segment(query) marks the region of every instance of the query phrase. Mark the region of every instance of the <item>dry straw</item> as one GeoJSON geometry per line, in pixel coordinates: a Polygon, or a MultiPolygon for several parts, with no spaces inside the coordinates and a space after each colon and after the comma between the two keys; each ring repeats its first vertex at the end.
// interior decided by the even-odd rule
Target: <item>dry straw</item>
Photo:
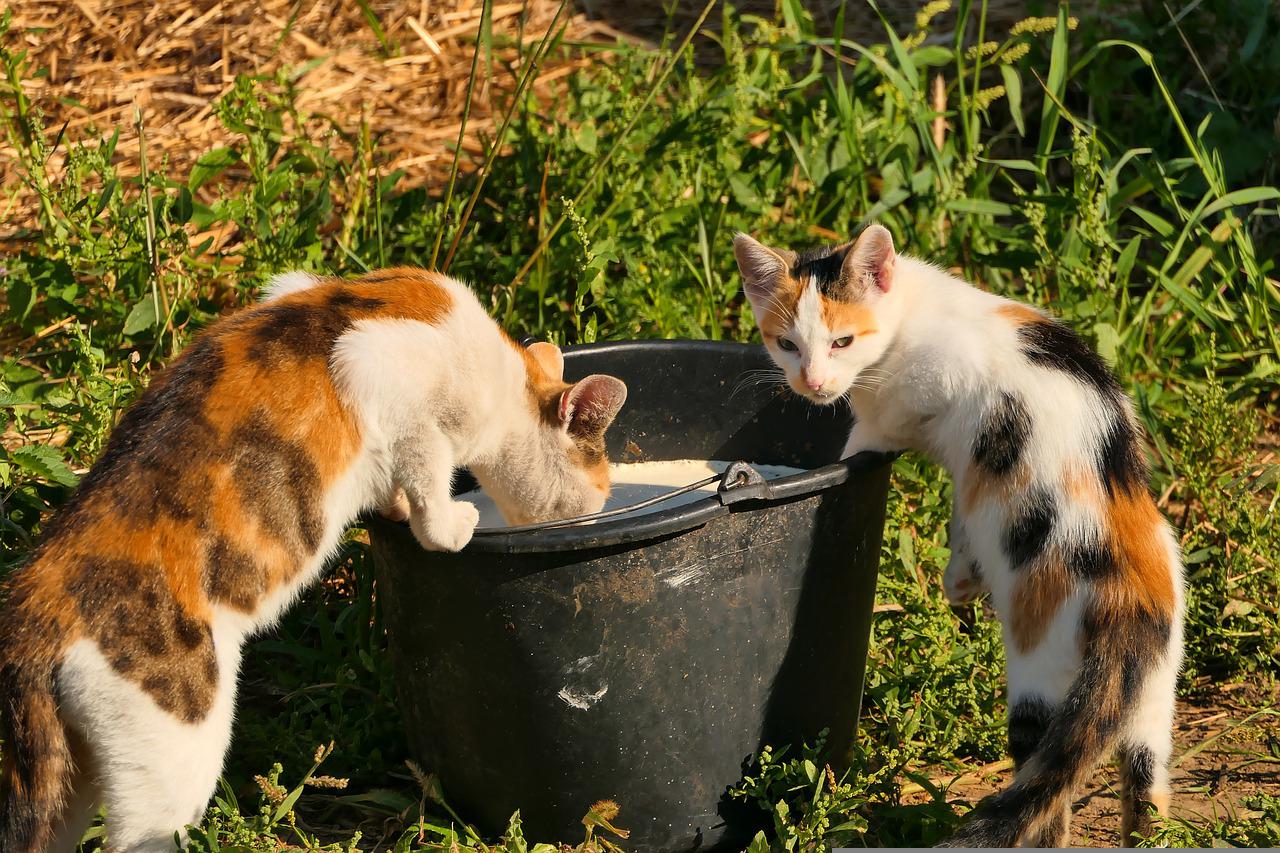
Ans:
{"type": "MultiPolygon", "coordinates": [[[[65,124],[64,141],[79,140],[122,128],[116,156],[122,175],[136,175],[141,161],[134,111],[139,110],[152,168],[166,161],[169,173],[182,176],[201,153],[234,141],[215,116],[213,106],[240,74],[273,74],[282,68],[296,71],[300,111],[315,117],[316,130],[331,122],[354,138],[366,121],[383,163],[406,171],[406,186],[432,182],[447,174],[460,125],[473,51],[481,22],[481,0],[390,2],[343,0],[264,0],[212,3],[187,0],[16,0],[7,41],[11,51],[27,51],[31,70],[48,70],[23,82],[27,95],[42,111],[52,134],[65,124]]],[[[522,38],[527,47],[544,36],[560,4],[554,0],[493,4],[494,49],[491,78],[476,87],[462,148],[477,155],[494,132],[494,116],[522,73],[515,39],[522,38]]],[[[569,38],[611,44],[628,36],[579,12],[568,20],[569,38]]],[[[544,87],[572,72],[585,61],[564,51],[540,65],[537,85],[544,87]]],[[[14,149],[5,141],[0,142],[0,186],[11,191],[18,187],[14,149]]],[[[18,204],[4,231],[29,217],[28,202],[18,204]]],[[[56,174],[63,152],[59,149],[49,163],[56,174]]]]}

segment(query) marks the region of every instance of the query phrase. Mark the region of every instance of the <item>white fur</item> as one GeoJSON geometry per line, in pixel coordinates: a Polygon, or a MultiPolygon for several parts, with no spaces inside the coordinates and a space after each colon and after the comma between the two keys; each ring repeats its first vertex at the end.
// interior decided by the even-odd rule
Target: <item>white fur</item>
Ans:
{"type": "MultiPolygon", "coordinates": [[[[475,506],[452,498],[450,488],[455,468],[470,467],[512,523],[590,513],[600,509],[608,495],[566,453],[573,446],[571,413],[559,425],[542,422],[530,404],[525,363],[465,285],[443,279],[453,306],[437,325],[401,319],[361,319],[335,343],[329,369],[339,396],[359,424],[362,445],[353,461],[323,495],[324,525],[318,548],[287,584],[277,587],[248,614],[215,606],[211,626],[220,677],[212,709],[197,724],[187,724],[160,708],[149,694],[113,669],[93,640],[81,639],[69,648],[59,670],[57,689],[62,714],[73,741],[86,748],[58,844],[72,850],[100,802],[107,806],[108,845],[128,851],[172,851],[174,835],[200,820],[216,782],[230,738],[241,649],[246,638],[273,625],[302,590],[317,577],[340,544],[347,526],[363,511],[387,505],[398,488],[409,495],[411,528],[424,547],[457,551],[468,542],[478,521],[475,506]]],[[[267,299],[276,299],[313,285],[317,279],[305,273],[288,273],[270,281],[267,299]]],[[[589,377],[573,389],[599,388],[602,377],[589,377]]],[[[621,406],[617,381],[615,386],[610,402],[621,406]]]]}
{"type": "Polygon", "coordinates": [[[271,301],[291,293],[308,289],[322,280],[317,276],[305,271],[291,271],[274,275],[266,284],[262,301],[271,301]]]}

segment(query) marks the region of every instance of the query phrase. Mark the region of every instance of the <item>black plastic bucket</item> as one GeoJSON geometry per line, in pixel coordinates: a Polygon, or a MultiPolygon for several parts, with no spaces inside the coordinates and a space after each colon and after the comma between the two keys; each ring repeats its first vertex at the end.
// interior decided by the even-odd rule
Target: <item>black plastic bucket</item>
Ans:
{"type": "Polygon", "coordinates": [[[742,844],[765,816],[756,807],[728,799],[727,789],[740,779],[745,760],[763,745],[799,744],[829,727],[833,755],[844,755],[855,730],[864,674],[889,473],[887,458],[868,454],[835,464],[850,426],[845,406],[821,408],[752,382],[749,371],[769,366],[760,346],[692,341],[651,341],[591,345],[566,350],[566,379],[607,372],[627,382],[629,398],[608,436],[613,461],[715,459],[795,466],[810,471],[643,515],[555,529],[481,533],[458,555],[425,552],[404,525],[371,519],[370,538],[411,749],[424,767],[439,774],[450,802],[495,835],[518,808],[530,838],[572,840],[582,832],[581,819],[593,801],[609,798],[622,806],[616,823],[632,832],[627,849],[672,851],[742,844]]]}

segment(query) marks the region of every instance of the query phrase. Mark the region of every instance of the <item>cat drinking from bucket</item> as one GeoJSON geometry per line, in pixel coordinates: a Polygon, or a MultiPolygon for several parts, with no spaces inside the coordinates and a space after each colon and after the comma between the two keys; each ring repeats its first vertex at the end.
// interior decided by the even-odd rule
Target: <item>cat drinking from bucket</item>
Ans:
{"type": "Polygon", "coordinates": [[[610,492],[604,434],[627,396],[623,382],[600,374],[566,384],[560,350],[547,343],[520,348],[498,328],[466,285],[417,269],[391,269],[350,281],[292,273],[273,280],[268,300],[215,324],[192,343],[122,417],[102,455],[55,518],[29,562],[11,576],[0,596],[0,849],[7,853],[73,849],[101,804],[106,806],[107,850],[171,851],[175,834],[200,820],[221,769],[230,735],[238,668],[244,639],[270,625],[322,568],[360,512],[388,504],[397,488],[404,493],[412,533],[426,549],[462,549],[476,528],[477,508],[450,495],[454,469],[465,465],[484,483],[511,521],[540,521],[598,511],[610,492]]]}
{"type": "Polygon", "coordinates": [[[1175,683],[1182,658],[1183,574],[1177,542],[1148,492],[1146,461],[1132,406],[1106,363],[1066,326],[1032,307],[985,292],[916,258],[897,254],[889,230],[872,224],[849,244],[800,253],[770,248],[741,233],[733,245],[746,292],[769,353],[796,393],[821,406],[847,401],[857,418],[844,452],[921,450],[950,471],[956,493],[944,587],[955,603],[988,594],[1004,626],[1008,678],[1010,751],[1019,770],[1011,786],[984,803],[944,846],[1062,846],[1067,842],[1073,792],[1114,749],[1121,757],[1123,839],[1129,844],[1150,830],[1148,804],[1167,810],[1175,683]]]}

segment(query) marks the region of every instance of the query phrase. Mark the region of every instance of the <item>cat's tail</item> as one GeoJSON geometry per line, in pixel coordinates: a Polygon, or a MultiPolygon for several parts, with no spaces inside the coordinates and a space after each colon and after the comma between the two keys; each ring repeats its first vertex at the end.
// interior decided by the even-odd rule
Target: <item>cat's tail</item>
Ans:
{"type": "Polygon", "coordinates": [[[981,803],[957,832],[937,847],[1015,847],[1021,839],[1035,836],[1070,807],[1073,793],[1110,753],[1136,709],[1147,677],[1162,663],[1175,614],[1167,616],[1142,608],[1118,612],[1095,603],[1087,606],[1079,631],[1085,647],[1081,667],[1065,699],[1056,708],[1040,741],[1009,787],[981,803]]]}
{"type": "Polygon", "coordinates": [[[7,853],[41,853],[49,847],[55,827],[61,819],[73,772],[73,760],[63,725],[58,714],[54,690],[52,669],[36,668],[20,663],[5,663],[0,669],[0,780],[0,851],[7,853]]]}

